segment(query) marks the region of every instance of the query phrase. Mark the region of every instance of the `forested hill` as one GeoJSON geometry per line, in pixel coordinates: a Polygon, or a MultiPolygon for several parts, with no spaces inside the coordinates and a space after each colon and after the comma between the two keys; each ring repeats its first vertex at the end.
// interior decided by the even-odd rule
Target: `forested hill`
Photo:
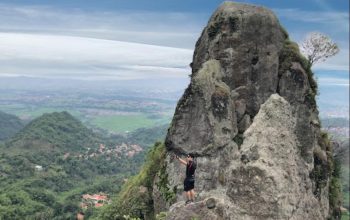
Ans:
{"type": "Polygon", "coordinates": [[[95,211],[94,204],[86,203],[82,208],[83,194],[102,194],[108,197],[117,193],[125,179],[138,172],[148,148],[148,144],[164,138],[166,127],[162,126],[157,128],[137,130],[126,136],[105,136],[101,134],[94,133],[78,120],[66,112],[45,114],[29,123],[13,137],[0,146],[0,219],[75,219],[78,212],[84,212],[86,219],[95,211]]]}
{"type": "Polygon", "coordinates": [[[0,141],[3,141],[7,139],[12,137],[14,135],[21,129],[24,127],[24,124],[22,120],[15,116],[10,114],[5,113],[1,111],[0,112],[0,141]]]}
{"type": "Polygon", "coordinates": [[[94,146],[100,142],[99,138],[89,129],[82,124],[79,120],[75,118],[67,112],[55,112],[53,113],[47,113],[32,121],[22,130],[11,139],[7,144],[8,147],[15,148],[21,148],[21,150],[31,150],[35,149],[39,150],[60,151],[78,152],[94,146]]]}

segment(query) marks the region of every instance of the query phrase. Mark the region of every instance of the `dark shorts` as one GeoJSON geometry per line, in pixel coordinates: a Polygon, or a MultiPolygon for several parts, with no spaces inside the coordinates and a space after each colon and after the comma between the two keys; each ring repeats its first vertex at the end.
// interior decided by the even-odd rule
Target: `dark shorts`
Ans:
{"type": "Polygon", "coordinates": [[[186,192],[191,190],[194,189],[194,185],[195,181],[194,178],[185,178],[184,183],[184,191],[186,191],[186,192]]]}

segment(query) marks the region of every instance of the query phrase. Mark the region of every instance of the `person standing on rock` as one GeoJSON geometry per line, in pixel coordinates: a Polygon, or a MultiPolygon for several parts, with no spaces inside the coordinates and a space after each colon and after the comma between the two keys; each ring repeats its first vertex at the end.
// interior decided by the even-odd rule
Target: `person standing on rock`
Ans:
{"type": "Polygon", "coordinates": [[[186,194],[187,199],[186,204],[188,204],[192,202],[194,202],[195,194],[194,190],[195,176],[196,164],[194,161],[194,155],[192,154],[188,154],[186,160],[181,159],[180,157],[176,155],[176,157],[182,164],[186,165],[186,177],[184,181],[184,190],[186,194]]]}

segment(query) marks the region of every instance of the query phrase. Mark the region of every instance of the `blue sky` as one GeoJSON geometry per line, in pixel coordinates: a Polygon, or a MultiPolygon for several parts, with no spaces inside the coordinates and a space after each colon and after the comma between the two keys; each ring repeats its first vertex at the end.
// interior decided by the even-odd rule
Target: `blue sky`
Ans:
{"type": "MultiPolygon", "coordinates": [[[[70,8],[80,8],[86,10],[100,10],[104,11],[109,10],[138,10],[161,11],[167,11],[171,12],[175,11],[184,12],[197,12],[212,13],[222,1],[218,0],[212,0],[208,1],[198,0],[178,1],[174,0],[139,0],[135,1],[115,0],[62,0],[58,1],[44,0],[2,0],[3,3],[8,3],[20,5],[50,5],[55,7],[70,8]]],[[[258,1],[240,0],[240,2],[263,5],[272,8],[278,7],[285,8],[302,8],[306,10],[319,11],[327,11],[330,9],[347,12],[349,5],[349,1],[345,0],[311,0],[306,2],[309,4],[305,4],[306,0],[279,1],[281,0],[262,0],[258,1]]]]}
{"type": "MultiPolygon", "coordinates": [[[[182,78],[188,80],[189,68],[195,43],[206,24],[210,16],[222,1],[212,0],[208,1],[196,0],[177,1],[173,0],[141,0],[135,1],[127,0],[63,0],[57,1],[45,0],[1,0],[0,8],[0,77],[29,76],[33,77],[62,78],[69,78],[91,80],[113,79],[117,80],[149,78],[182,78]]],[[[321,95],[324,86],[333,88],[337,91],[347,91],[347,94],[341,93],[348,101],[349,78],[349,0],[296,0],[248,1],[241,2],[266,6],[274,11],[294,41],[301,42],[308,32],[317,31],[322,32],[330,36],[340,46],[340,53],[326,62],[314,65],[313,69],[321,86],[321,95]]]]}

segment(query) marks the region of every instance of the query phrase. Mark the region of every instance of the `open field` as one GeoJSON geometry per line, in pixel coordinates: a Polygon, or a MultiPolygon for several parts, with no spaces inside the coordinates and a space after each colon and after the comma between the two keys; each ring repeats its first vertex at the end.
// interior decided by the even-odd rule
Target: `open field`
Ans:
{"type": "MultiPolygon", "coordinates": [[[[98,91],[91,89],[89,92],[76,90],[68,91],[64,90],[54,91],[43,90],[37,91],[11,91],[1,90],[0,101],[0,111],[15,115],[27,122],[42,115],[42,114],[47,113],[66,111],[68,112],[91,128],[101,129],[116,133],[121,133],[130,132],[140,128],[147,128],[163,124],[168,124],[172,118],[176,103],[176,100],[171,98],[160,98],[160,95],[145,97],[143,92],[136,94],[129,91],[120,92],[116,91],[103,90],[104,92],[98,91]],[[126,95],[131,93],[133,95],[126,95]]],[[[162,95],[166,94],[164,91],[162,95]]]]}
{"type": "Polygon", "coordinates": [[[78,111],[71,109],[62,108],[56,107],[30,107],[23,105],[2,105],[4,106],[0,106],[0,111],[1,111],[16,115],[22,119],[26,120],[30,120],[40,116],[45,113],[59,112],[63,111],[67,111],[74,116],[78,118],[82,118],[82,114],[78,111]]]}
{"type": "Polygon", "coordinates": [[[44,107],[26,108],[25,106],[14,105],[10,106],[0,106],[0,110],[8,113],[16,115],[22,119],[26,120],[30,120],[40,116],[45,113],[50,113],[54,112],[67,111],[74,116],[82,121],[88,126],[94,128],[98,128],[110,131],[110,132],[119,133],[131,132],[139,128],[145,128],[152,127],[157,125],[166,124],[170,122],[172,116],[172,112],[166,112],[158,115],[144,113],[120,114],[104,115],[106,114],[91,114],[73,109],[62,108],[44,107]]]}
{"type": "Polygon", "coordinates": [[[151,127],[162,124],[169,123],[170,121],[170,116],[166,117],[166,116],[159,118],[153,119],[148,116],[145,114],[136,114],[132,115],[125,115],[103,116],[98,116],[91,120],[91,123],[96,126],[107,130],[119,133],[130,132],[135,130],[139,128],[144,128],[151,127]]]}

